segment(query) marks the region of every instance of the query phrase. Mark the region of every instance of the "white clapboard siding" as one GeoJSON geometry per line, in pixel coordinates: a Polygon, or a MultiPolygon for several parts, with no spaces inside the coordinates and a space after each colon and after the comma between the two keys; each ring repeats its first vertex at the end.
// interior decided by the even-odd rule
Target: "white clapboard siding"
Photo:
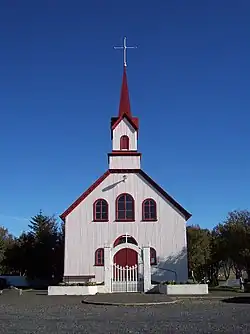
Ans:
{"type": "Polygon", "coordinates": [[[113,132],[113,140],[112,147],[113,145],[113,150],[120,150],[120,137],[124,135],[127,135],[129,138],[129,150],[137,150],[137,132],[126,119],[124,119],[120,121],[120,122],[115,128],[113,132]]]}
{"type": "Polygon", "coordinates": [[[116,155],[118,156],[110,156],[109,159],[109,168],[112,169],[140,169],[140,156],[122,156],[116,155]]]}
{"type": "MultiPolygon", "coordinates": [[[[112,245],[118,237],[127,233],[134,237],[137,241],[139,246],[151,246],[155,248],[160,262],[160,267],[173,268],[178,271],[178,280],[187,280],[186,242],[186,225],[185,218],[164,199],[161,194],[154,190],[143,177],[138,174],[128,173],[124,183],[123,178],[124,174],[111,174],[74,209],[66,218],[65,257],[65,276],[90,275],[95,275],[97,281],[103,281],[103,267],[94,267],[94,258],[95,250],[106,245],[112,245]],[[117,196],[122,193],[129,193],[134,197],[135,203],[135,222],[115,222],[115,204],[117,196]],[[97,198],[105,198],[109,204],[109,222],[93,222],[93,204],[97,198]],[[153,198],[157,204],[157,222],[142,222],[142,201],[147,198],[153,198]]],[[[152,273],[163,277],[165,272],[156,268],[152,269],[152,273]]]]}

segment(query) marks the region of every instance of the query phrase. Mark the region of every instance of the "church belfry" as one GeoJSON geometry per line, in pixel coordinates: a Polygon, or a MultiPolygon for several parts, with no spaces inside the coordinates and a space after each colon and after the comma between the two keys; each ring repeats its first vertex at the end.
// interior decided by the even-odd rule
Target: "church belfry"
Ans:
{"type": "Polygon", "coordinates": [[[140,169],[140,162],[141,154],[137,150],[138,133],[139,123],[138,118],[132,116],[130,104],[128,85],[127,78],[126,66],[124,66],[123,73],[121,90],[119,108],[118,117],[113,117],[111,120],[111,130],[112,148],[112,152],[108,154],[109,158],[109,169],[140,169]]]}

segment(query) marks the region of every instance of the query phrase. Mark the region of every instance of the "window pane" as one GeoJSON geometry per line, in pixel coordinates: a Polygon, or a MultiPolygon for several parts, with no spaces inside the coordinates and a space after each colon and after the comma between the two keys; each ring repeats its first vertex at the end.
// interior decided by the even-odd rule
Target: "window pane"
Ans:
{"type": "Polygon", "coordinates": [[[96,212],[101,212],[101,203],[99,201],[95,204],[95,208],[96,212]]]}
{"type": "Polygon", "coordinates": [[[129,195],[126,195],[126,202],[133,202],[133,198],[129,195]]]}
{"type": "Polygon", "coordinates": [[[131,210],[127,210],[126,213],[126,218],[129,219],[133,219],[133,211],[131,210]]]}
{"type": "Polygon", "coordinates": [[[133,211],[133,203],[131,202],[126,202],[126,210],[129,211],[133,211]]]}
{"type": "Polygon", "coordinates": [[[125,243],[126,242],[126,238],[124,237],[123,236],[120,240],[119,244],[125,243]]]}
{"type": "Polygon", "coordinates": [[[156,253],[155,249],[151,248],[150,251],[150,263],[152,264],[156,264],[156,260],[157,262],[156,257],[156,253]]]}
{"type": "Polygon", "coordinates": [[[149,214],[149,206],[144,206],[144,213],[147,214],[145,213],[149,214]]]}
{"type": "Polygon", "coordinates": [[[151,210],[151,217],[152,219],[156,218],[156,208],[154,204],[153,207],[152,205],[150,212],[151,210]]]}
{"type": "Polygon", "coordinates": [[[108,207],[106,203],[104,202],[102,206],[102,211],[103,213],[107,213],[108,211],[108,207]]]}
{"type": "Polygon", "coordinates": [[[134,244],[137,245],[136,240],[135,242],[134,238],[130,237],[128,237],[128,243],[134,244]]]}
{"type": "Polygon", "coordinates": [[[96,220],[101,219],[101,212],[96,212],[95,217],[95,219],[98,219],[96,220]]]}
{"type": "Polygon", "coordinates": [[[123,210],[125,210],[125,203],[123,202],[118,201],[118,211],[123,210]]]}
{"type": "Polygon", "coordinates": [[[104,220],[108,220],[108,213],[107,212],[103,212],[102,215],[102,219],[104,220]]]}
{"type": "Polygon", "coordinates": [[[118,219],[125,219],[125,211],[123,210],[119,210],[118,213],[118,219]]]}

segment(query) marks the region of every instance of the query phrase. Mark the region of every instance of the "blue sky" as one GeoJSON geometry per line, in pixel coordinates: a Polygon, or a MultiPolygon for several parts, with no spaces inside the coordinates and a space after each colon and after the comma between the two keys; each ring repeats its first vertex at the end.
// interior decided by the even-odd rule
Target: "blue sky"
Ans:
{"type": "Polygon", "coordinates": [[[194,216],[189,222],[210,228],[223,220],[229,211],[236,209],[250,209],[250,162],[249,147],[250,101],[249,97],[250,77],[250,1],[211,0],[207,1],[194,0],[178,1],[112,1],[108,0],[74,1],[17,1],[1,0],[0,5],[0,127],[0,150],[1,154],[0,175],[0,224],[5,226],[16,235],[27,229],[28,219],[41,209],[47,214],[60,214],[94,181],[107,169],[107,154],[111,149],[109,125],[111,116],[117,116],[122,72],[122,52],[113,49],[113,45],[121,45],[123,36],[128,37],[128,44],[138,45],[138,49],[128,53],[128,75],[132,112],[140,118],[139,148],[142,153],[142,168],[194,216]]]}

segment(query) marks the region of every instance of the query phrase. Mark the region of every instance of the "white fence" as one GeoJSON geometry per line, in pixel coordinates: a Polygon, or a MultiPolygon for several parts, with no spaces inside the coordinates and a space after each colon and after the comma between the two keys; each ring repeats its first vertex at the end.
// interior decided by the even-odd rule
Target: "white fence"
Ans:
{"type": "Polygon", "coordinates": [[[128,266],[123,267],[115,264],[113,265],[112,280],[112,292],[138,292],[143,290],[143,283],[142,279],[139,278],[138,270],[138,266],[136,265],[130,267],[128,266]]]}

